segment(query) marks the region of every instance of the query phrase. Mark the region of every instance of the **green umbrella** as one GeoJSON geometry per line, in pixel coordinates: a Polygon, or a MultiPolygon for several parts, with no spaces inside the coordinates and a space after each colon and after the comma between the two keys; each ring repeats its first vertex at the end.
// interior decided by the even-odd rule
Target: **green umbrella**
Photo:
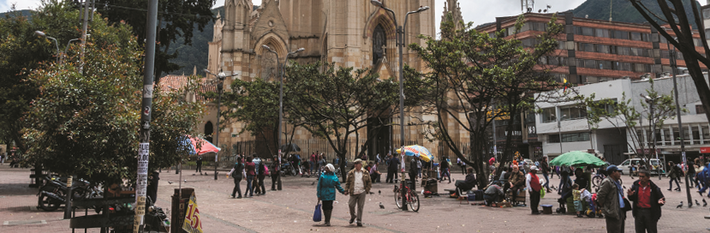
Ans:
{"type": "Polygon", "coordinates": [[[607,164],[592,154],[581,151],[572,151],[563,154],[550,161],[550,165],[555,166],[560,166],[564,165],[571,166],[580,166],[584,167],[588,166],[601,167],[607,164]]]}

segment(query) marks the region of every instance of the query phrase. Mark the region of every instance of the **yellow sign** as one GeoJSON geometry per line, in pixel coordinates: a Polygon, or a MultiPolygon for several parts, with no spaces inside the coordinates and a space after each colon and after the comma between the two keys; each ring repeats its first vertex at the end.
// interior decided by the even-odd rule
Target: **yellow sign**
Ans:
{"type": "Polygon", "coordinates": [[[487,120],[489,120],[489,121],[496,115],[495,120],[508,120],[509,118],[509,117],[508,113],[503,112],[503,114],[501,109],[495,109],[494,111],[492,110],[487,111],[487,120]]]}
{"type": "Polygon", "coordinates": [[[182,229],[190,233],[202,233],[202,227],[198,207],[196,203],[195,194],[193,193],[190,198],[185,217],[182,229]]]}

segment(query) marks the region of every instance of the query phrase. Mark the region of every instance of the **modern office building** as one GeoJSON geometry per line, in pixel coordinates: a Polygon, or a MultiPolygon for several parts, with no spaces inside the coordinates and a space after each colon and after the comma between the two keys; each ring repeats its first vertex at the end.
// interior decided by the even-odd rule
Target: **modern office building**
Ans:
{"type": "MultiPolygon", "coordinates": [[[[565,152],[578,150],[593,151],[603,156],[613,164],[618,164],[633,154],[640,154],[641,145],[633,135],[638,135],[638,139],[649,152],[648,148],[652,147],[652,136],[648,119],[648,106],[641,105],[644,99],[641,95],[646,95],[651,86],[648,80],[617,79],[573,88],[578,94],[588,96],[594,93],[597,100],[610,99],[620,102],[624,97],[631,100],[632,105],[641,115],[642,120],[633,129],[628,127],[621,118],[603,119],[594,130],[587,122],[587,107],[579,107],[579,103],[575,102],[551,103],[537,103],[538,112],[535,117],[538,136],[542,142],[543,153],[553,157],[565,152]]],[[[710,151],[710,133],[708,121],[705,115],[692,79],[688,74],[678,75],[679,105],[688,111],[681,114],[684,132],[685,146],[689,158],[697,157],[703,150],[710,151]]],[[[664,121],[655,135],[656,147],[660,157],[664,157],[668,160],[680,161],[680,133],[677,120],[674,116],[664,121]]],[[[673,85],[671,76],[665,76],[654,80],[654,90],[661,95],[672,95],[673,85]]],[[[707,82],[707,73],[704,74],[707,82]]]]}

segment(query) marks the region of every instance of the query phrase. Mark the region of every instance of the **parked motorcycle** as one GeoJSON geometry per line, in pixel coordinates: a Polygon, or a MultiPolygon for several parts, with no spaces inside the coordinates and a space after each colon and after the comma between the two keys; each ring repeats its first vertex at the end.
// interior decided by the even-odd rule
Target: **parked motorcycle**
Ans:
{"type": "MultiPolygon", "coordinates": [[[[53,175],[46,175],[37,195],[38,197],[38,206],[45,211],[53,211],[59,208],[63,204],[65,203],[66,194],[68,190],[66,182],[57,176],[53,175]]],[[[72,185],[72,200],[77,200],[87,198],[99,198],[103,196],[101,188],[97,186],[92,186],[88,181],[81,179],[77,179],[72,185]]],[[[93,208],[92,206],[87,208],[93,208]]]]}
{"type": "Polygon", "coordinates": [[[294,164],[290,162],[283,162],[280,171],[280,175],[283,176],[289,175],[294,176],[298,175],[299,172],[298,169],[296,169],[294,164]]]}

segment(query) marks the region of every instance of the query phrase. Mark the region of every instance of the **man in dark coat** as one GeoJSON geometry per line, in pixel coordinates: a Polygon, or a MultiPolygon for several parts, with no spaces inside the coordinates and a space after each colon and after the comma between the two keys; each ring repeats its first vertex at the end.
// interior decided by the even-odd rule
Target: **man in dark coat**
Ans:
{"type": "Polygon", "coordinates": [[[388,161],[388,166],[386,182],[389,183],[393,183],[398,177],[397,171],[399,167],[400,162],[397,156],[391,156],[388,161]]]}
{"type": "Polygon", "coordinates": [[[657,233],[657,223],[661,216],[661,206],[665,204],[665,198],[659,187],[650,180],[650,173],[646,170],[641,170],[639,173],[639,180],[635,181],[632,186],[627,192],[629,200],[633,202],[633,207],[632,211],[635,221],[635,228],[636,232],[640,232],[657,233]]]}

